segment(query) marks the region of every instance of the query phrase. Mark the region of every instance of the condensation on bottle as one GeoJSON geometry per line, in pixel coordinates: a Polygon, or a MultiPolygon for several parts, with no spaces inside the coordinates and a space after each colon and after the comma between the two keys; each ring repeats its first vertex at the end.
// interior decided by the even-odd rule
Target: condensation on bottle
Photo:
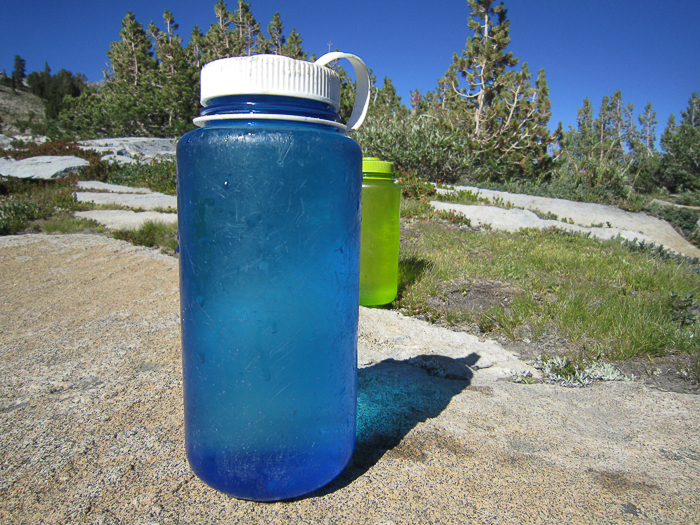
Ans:
{"type": "Polygon", "coordinates": [[[177,148],[178,225],[186,456],[192,469],[207,485],[237,498],[259,501],[283,500],[306,494],[330,482],[345,468],[353,452],[355,438],[362,163],[361,149],[346,133],[360,125],[366,113],[369,79],[363,63],[351,54],[333,53],[312,63],[271,55],[223,59],[207,64],[202,71],[202,113],[194,122],[199,128],[182,136],[177,148]],[[353,115],[346,126],[338,118],[340,77],[325,64],[339,58],[350,58],[360,82],[353,115]]]}

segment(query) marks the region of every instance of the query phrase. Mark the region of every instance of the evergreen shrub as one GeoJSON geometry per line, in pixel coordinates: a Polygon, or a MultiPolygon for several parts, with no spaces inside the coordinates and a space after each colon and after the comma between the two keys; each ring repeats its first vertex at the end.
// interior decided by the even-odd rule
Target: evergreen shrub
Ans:
{"type": "Polygon", "coordinates": [[[452,184],[469,175],[472,168],[472,160],[463,141],[444,128],[436,118],[429,115],[418,115],[414,112],[404,117],[394,113],[384,117],[369,121],[354,137],[361,145],[364,156],[378,157],[383,160],[391,162],[405,170],[413,171],[420,179],[452,184]]]}
{"type": "Polygon", "coordinates": [[[401,195],[406,198],[416,199],[420,201],[427,201],[437,193],[435,186],[424,179],[418,177],[414,171],[410,170],[404,170],[400,169],[396,178],[401,188],[401,195]]]}
{"type": "Polygon", "coordinates": [[[175,161],[165,160],[156,160],[151,163],[140,163],[126,164],[119,166],[112,166],[110,170],[109,179],[109,183],[120,184],[135,187],[145,187],[154,191],[171,195],[176,195],[176,165],[175,161]]]}

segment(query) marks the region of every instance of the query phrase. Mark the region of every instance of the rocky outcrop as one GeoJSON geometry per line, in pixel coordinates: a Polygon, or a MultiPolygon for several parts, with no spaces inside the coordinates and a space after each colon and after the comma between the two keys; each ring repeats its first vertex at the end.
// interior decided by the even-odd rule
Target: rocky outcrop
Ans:
{"type": "MultiPolygon", "coordinates": [[[[177,139],[152,138],[148,137],[126,137],[122,138],[96,139],[78,142],[82,149],[91,149],[103,154],[102,159],[111,162],[115,162],[120,164],[142,162],[151,162],[155,160],[174,160],[177,139]]],[[[5,158],[0,158],[0,175],[21,178],[28,178],[50,180],[60,178],[72,173],[77,173],[79,169],[89,164],[86,160],[72,156],[39,156],[17,161],[5,158]]],[[[44,143],[47,137],[31,137],[15,136],[14,140],[30,140],[36,143],[44,143]]],[[[11,149],[11,138],[0,135],[0,148],[11,149]]]]}
{"type": "Polygon", "coordinates": [[[563,199],[526,195],[462,186],[456,186],[454,190],[448,189],[438,189],[438,194],[449,194],[459,190],[467,191],[501,205],[497,206],[481,205],[469,205],[431,201],[431,205],[437,210],[453,211],[470,219],[473,226],[489,224],[493,229],[512,231],[516,231],[522,228],[553,228],[590,235],[602,239],[609,239],[619,237],[632,241],[656,244],[690,257],[700,257],[700,250],[685,239],[667,222],[648,215],[642,212],[630,212],[611,205],[570,201],[563,199]],[[543,220],[540,215],[547,217],[543,220]]]}
{"type": "Polygon", "coordinates": [[[50,180],[62,178],[72,174],[77,173],[79,169],[89,165],[88,161],[74,156],[38,156],[17,161],[13,159],[0,158],[0,175],[26,179],[37,179],[50,180]]]}
{"type": "Polygon", "coordinates": [[[146,211],[138,212],[130,210],[91,210],[75,212],[73,216],[95,221],[105,226],[111,230],[125,229],[134,230],[138,229],[143,226],[146,222],[159,222],[167,224],[173,224],[177,222],[177,214],[173,213],[165,213],[153,211],[146,211]]]}
{"type": "Polygon", "coordinates": [[[163,159],[173,160],[176,150],[177,139],[141,137],[127,137],[123,138],[94,139],[78,142],[82,149],[91,149],[104,154],[102,159],[115,162],[122,163],[144,162],[163,159]]]}
{"type": "Polygon", "coordinates": [[[150,192],[145,194],[125,193],[83,192],[77,192],[76,197],[79,202],[92,202],[95,204],[117,204],[128,207],[138,208],[151,210],[159,208],[171,208],[176,209],[177,205],[177,201],[176,197],[155,192],[150,192]]]}
{"type": "Polygon", "coordinates": [[[78,181],[78,191],[75,195],[78,202],[91,202],[95,204],[115,204],[139,210],[154,210],[163,209],[159,211],[143,211],[98,209],[73,213],[77,217],[95,220],[110,229],[138,229],[147,221],[171,224],[177,222],[177,214],[163,211],[168,210],[177,210],[177,197],[152,191],[146,188],[137,188],[94,181],[78,181]]]}
{"type": "Polygon", "coordinates": [[[47,141],[47,137],[43,136],[29,135],[19,135],[9,136],[0,134],[0,148],[5,149],[13,149],[12,142],[18,141],[26,143],[30,143],[41,144],[47,141]]]}

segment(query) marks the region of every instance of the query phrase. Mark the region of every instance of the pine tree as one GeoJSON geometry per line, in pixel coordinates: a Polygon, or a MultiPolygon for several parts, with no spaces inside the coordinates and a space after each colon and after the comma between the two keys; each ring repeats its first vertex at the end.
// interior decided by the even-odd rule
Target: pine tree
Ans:
{"type": "Polygon", "coordinates": [[[577,126],[575,130],[571,128],[564,135],[564,139],[562,143],[562,155],[572,157],[578,160],[589,161],[594,154],[595,146],[597,142],[594,127],[594,116],[593,107],[590,99],[586,97],[581,108],[577,111],[577,126]]]}
{"type": "Polygon", "coordinates": [[[282,46],[282,55],[301,60],[307,60],[307,53],[302,51],[302,39],[299,33],[298,33],[294,27],[291,33],[282,46]]]}
{"type": "Polygon", "coordinates": [[[175,23],[173,15],[170,11],[165,10],[163,16],[166,27],[166,31],[161,31],[152,21],[149,25],[149,34],[154,44],[155,52],[158,63],[158,69],[168,78],[173,77],[180,70],[186,68],[185,54],[181,44],[182,38],[176,35],[175,31],[178,29],[179,25],[175,23]]]}
{"type": "Polygon", "coordinates": [[[295,58],[305,59],[306,55],[301,48],[302,39],[295,29],[287,40],[282,34],[283,26],[278,12],[269,26],[271,32],[269,41],[263,37],[247,2],[238,0],[236,13],[230,13],[224,0],[218,0],[214,7],[216,22],[212,23],[205,37],[197,26],[193,28],[188,46],[183,49],[173,14],[165,9],[163,31],[151,21],[146,32],[131,11],[125,16],[120,33],[120,40],[111,44],[108,54],[110,65],[103,88],[98,92],[86,92],[75,100],[70,100],[60,115],[61,126],[80,137],[95,137],[112,135],[175,136],[192,127],[191,121],[197,112],[199,101],[199,74],[202,66],[213,60],[262,52],[268,49],[295,58]]]}
{"type": "Polygon", "coordinates": [[[622,96],[619,90],[613,96],[613,107],[614,113],[613,126],[616,144],[620,157],[626,160],[629,160],[626,152],[632,149],[635,140],[637,136],[637,132],[633,117],[634,104],[630,102],[626,106],[622,101],[622,96]]]}
{"type": "Polygon", "coordinates": [[[156,69],[157,64],[151,49],[151,43],[146,32],[141,24],[136,21],[134,14],[129,11],[122,22],[122,29],[120,33],[121,40],[117,42],[111,42],[110,51],[106,54],[110,59],[110,71],[107,77],[113,77],[114,81],[135,86],[146,79],[147,75],[156,69]]]}
{"type": "Polygon", "coordinates": [[[625,152],[625,143],[630,149],[637,134],[632,118],[633,104],[623,105],[621,91],[617,90],[612,97],[604,96],[598,115],[593,124],[594,133],[596,138],[596,150],[601,163],[611,160],[621,160],[627,162],[629,159],[625,152]]]}
{"type": "Polygon", "coordinates": [[[215,6],[214,10],[217,18],[217,22],[212,24],[206,35],[205,44],[203,48],[202,56],[204,64],[222,58],[234,57],[239,55],[240,51],[234,41],[234,37],[229,30],[233,15],[227,8],[227,4],[223,0],[219,0],[215,6]]]}
{"type": "Polygon", "coordinates": [[[407,116],[407,110],[401,102],[401,97],[398,96],[395,88],[390,78],[386,77],[384,79],[382,88],[376,88],[376,79],[370,71],[370,106],[369,104],[367,119],[376,121],[397,116],[407,116]]]}
{"type": "Polygon", "coordinates": [[[110,50],[107,54],[110,59],[110,69],[106,76],[106,83],[98,93],[86,93],[68,104],[66,110],[61,113],[60,118],[61,126],[79,136],[162,136],[172,131],[167,129],[168,120],[164,112],[161,80],[162,76],[158,68],[158,60],[154,58],[150,38],[138,21],[130,11],[123,20],[120,41],[112,42],[110,50]]]}
{"type": "Polygon", "coordinates": [[[45,110],[45,115],[48,120],[53,120],[57,118],[63,106],[65,97],[68,96],[74,98],[79,97],[86,88],[87,78],[80,73],[74,74],[62,68],[56,75],[51,75],[51,69],[46,62],[43,72],[33,72],[28,75],[27,82],[31,92],[35,95],[43,99],[45,110]]]}
{"type": "Polygon", "coordinates": [[[26,61],[19,56],[20,55],[15,55],[14,64],[14,69],[12,73],[12,85],[13,91],[15,91],[23,86],[26,75],[26,61]]]}
{"type": "Polygon", "coordinates": [[[454,55],[453,65],[447,74],[452,86],[455,94],[469,102],[471,117],[473,124],[473,134],[477,141],[485,134],[494,101],[510,80],[505,75],[507,68],[517,65],[518,61],[510,52],[505,53],[505,49],[510,42],[509,29],[510,22],[506,19],[507,12],[502,3],[492,8],[493,0],[467,0],[472,10],[468,24],[469,29],[475,34],[467,40],[466,50],[462,51],[462,56],[454,55]],[[466,80],[467,87],[460,90],[456,89],[458,85],[457,72],[466,80]]]}
{"type": "Polygon", "coordinates": [[[261,34],[259,25],[252,14],[249,3],[242,0],[238,0],[238,8],[234,14],[233,21],[235,26],[237,47],[237,56],[249,56],[264,52],[265,40],[261,34]]]}
{"type": "Polygon", "coordinates": [[[283,26],[279,12],[275,12],[271,21],[268,25],[268,29],[269,39],[267,43],[267,47],[266,52],[276,55],[282,55],[284,46],[286,40],[283,34],[283,26]]]}
{"type": "Polygon", "coordinates": [[[700,97],[696,91],[691,96],[686,110],[681,112],[681,124],[676,125],[674,115],[671,115],[661,140],[662,147],[665,151],[663,158],[665,169],[665,183],[670,191],[700,191],[700,97]]]}
{"type": "Polygon", "coordinates": [[[638,116],[638,120],[641,127],[638,136],[638,142],[646,149],[646,154],[650,156],[655,153],[656,129],[656,125],[658,122],[656,119],[656,113],[652,108],[651,102],[648,102],[644,109],[644,113],[638,116]]]}
{"type": "Polygon", "coordinates": [[[593,114],[592,104],[589,98],[585,97],[582,108],[579,109],[577,113],[577,124],[579,133],[586,134],[588,135],[593,133],[593,123],[594,119],[593,114]]]}
{"type": "Polygon", "coordinates": [[[100,93],[103,103],[106,122],[100,123],[103,128],[113,128],[114,132],[128,136],[151,136],[158,134],[157,123],[153,123],[153,111],[160,105],[156,87],[158,68],[158,61],[153,55],[152,45],[149,36],[132,13],[128,12],[122,22],[119,41],[111,43],[110,50],[107,54],[110,59],[110,71],[107,82],[100,93]]]}
{"type": "Polygon", "coordinates": [[[453,64],[441,82],[452,89],[443,89],[442,107],[452,113],[452,127],[461,129],[468,139],[470,149],[482,166],[488,170],[490,178],[530,177],[549,168],[551,161],[546,149],[554,141],[546,126],[550,117],[550,103],[544,70],[540,70],[534,85],[526,63],[519,71],[513,69],[519,60],[506,50],[510,40],[510,23],[503,3],[494,6],[494,0],[467,0],[472,10],[468,24],[470,30],[474,32],[461,56],[454,55],[453,64]],[[462,78],[465,86],[460,88],[458,74],[462,78]]]}
{"type": "Polygon", "coordinates": [[[79,97],[86,88],[86,84],[87,80],[85,76],[79,73],[73,75],[73,73],[62,68],[56,75],[50,77],[49,84],[45,97],[45,114],[48,120],[52,120],[56,119],[63,107],[64,103],[66,97],[75,98],[79,97]]]}
{"type": "MultiPolygon", "coordinates": [[[[153,80],[154,86],[159,92],[157,107],[151,110],[159,110],[160,115],[165,115],[165,120],[162,124],[163,131],[168,134],[177,135],[187,130],[191,125],[191,119],[197,114],[199,85],[198,81],[199,71],[190,65],[186,51],[181,45],[182,39],[175,32],[179,26],[175,22],[173,14],[165,9],[163,17],[167,30],[161,31],[152,21],[149,26],[149,32],[154,44],[156,56],[158,60],[158,69],[153,80]]],[[[153,114],[156,123],[164,117],[153,114]]]]}
{"type": "Polygon", "coordinates": [[[45,62],[45,67],[43,72],[32,72],[27,77],[27,83],[30,89],[31,93],[41,98],[45,98],[48,90],[51,77],[51,71],[47,62],[45,62]]]}
{"type": "Polygon", "coordinates": [[[621,93],[618,89],[611,97],[604,95],[597,117],[594,115],[592,104],[589,98],[584,99],[583,107],[579,109],[577,119],[577,129],[568,131],[565,135],[563,155],[602,165],[613,163],[620,163],[623,167],[628,165],[634,160],[639,136],[632,118],[633,104],[624,105],[621,93]]]}
{"type": "Polygon", "coordinates": [[[664,151],[669,151],[674,136],[677,131],[677,126],[676,121],[675,114],[672,113],[669,117],[667,121],[666,127],[661,137],[661,146],[664,151]]]}
{"type": "Polygon", "coordinates": [[[198,71],[199,71],[204,64],[203,59],[203,54],[207,44],[206,38],[196,24],[192,30],[188,44],[186,48],[186,53],[187,59],[191,67],[198,71]]]}
{"type": "Polygon", "coordinates": [[[651,101],[645,107],[643,113],[638,116],[640,128],[632,142],[630,154],[632,158],[634,178],[633,185],[636,190],[643,193],[648,193],[655,190],[660,186],[665,186],[661,155],[657,151],[655,146],[656,136],[656,113],[652,108],[651,101]]]}

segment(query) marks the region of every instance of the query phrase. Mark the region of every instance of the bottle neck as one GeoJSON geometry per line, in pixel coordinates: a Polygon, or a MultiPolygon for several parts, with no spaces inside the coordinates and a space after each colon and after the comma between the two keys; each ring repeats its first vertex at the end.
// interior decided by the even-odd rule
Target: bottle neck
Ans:
{"type": "Polygon", "coordinates": [[[270,95],[234,95],[213,98],[208,101],[206,106],[200,112],[201,116],[195,119],[195,125],[202,126],[211,121],[248,119],[255,120],[281,120],[296,121],[326,124],[345,130],[345,126],[340,123],[340,118],[335,108],[329,104],[309,99],[270,95]]]}

